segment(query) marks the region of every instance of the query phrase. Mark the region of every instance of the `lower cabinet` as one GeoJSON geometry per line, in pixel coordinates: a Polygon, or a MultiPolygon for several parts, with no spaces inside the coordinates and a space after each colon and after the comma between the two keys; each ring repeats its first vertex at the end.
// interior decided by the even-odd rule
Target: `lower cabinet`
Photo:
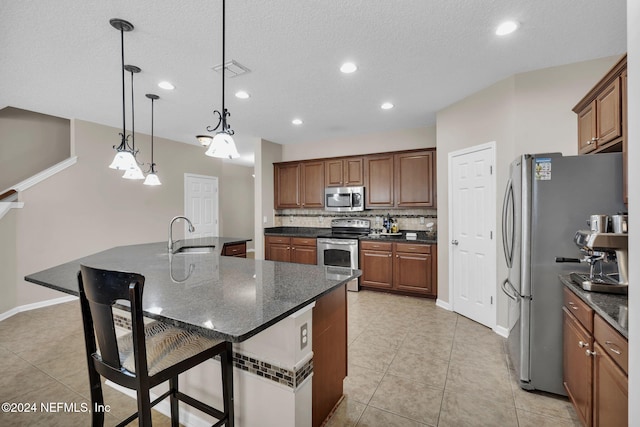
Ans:
{"type": "Polygon", "coordinates": [[[246,243],[245,242],[241,243],[231,244],[226,244],[223,246],[222,255],[225,256],[232,256],[237,257],[246,258],[246,243]]]}
{"type": "Polygon", "coordinates": [[[563,323],[563,381],[569,397],[583,425],[588,426],[628,426],[628,341],[573,293],[565,288],[564,292],[563,323]]]}
{"type": "Polygon", "coordinates": [[[362,241],[360,247],[360,267],[362,271],[361,286],[365,288],[382,289],[394,292],[421,295],[432,297],[437,297],[437,290],[436,245],[398,242],[362,241]]]}
{"type": "Polygon", "coordinates": [[[284,262],[290,262],[313,265],[317,264],[317,255],[316,238],[291,237],[283,236],[265,236],[265,260],[279,261],[284,262]]]}

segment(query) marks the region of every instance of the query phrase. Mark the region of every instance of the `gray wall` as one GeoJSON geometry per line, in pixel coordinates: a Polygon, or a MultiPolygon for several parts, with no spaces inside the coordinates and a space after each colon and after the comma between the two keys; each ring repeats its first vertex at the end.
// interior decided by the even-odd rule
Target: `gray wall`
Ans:
{"type": "Polygon", "coordinates": [[[16,184],[49,167],[66,159],[70,156],[70,127],[69,120],[10,107],[0,110],[0,172],[0,193],[16,184]]]}
{"type": "Polygon", "coordinates": [[[0,220],[0,267],[0,315],[10,310],[16,306],[16,283],[15,279],[16,273],[16,221],[17,209],[10,209],[0,220]]]}
{"type": "MultiPolygon", "coordinates": [[[[452,238],[449,234],[448,209],[448,156],[450,152],[496,140],[497,175],[496,194],[496,212],[501,212],[502,194],[508,175],[508,165],[518,154],[554,151],[569,155],[577,153],[577,119],[571,109],[609,69],[620,58],[610,57],[596,60],[572,64],[520,74],[507,78],[444,109],[437,114],[438,243],[438,298],[449,303],[449,243],[452,238]]],[[[501,245],[501,229],[498,217],[496,224],[497,250],[496,262],[497,280],[504,278],[507,272],[501,245]]],[[[499,289],[497,282],[497,326],[507,327],[507,298],[499,289]]]]}
{"type": "MultiPolygon", "coordinates": [[[[20,193],[20,200],[26,205],[17,211],[16,273],[17,293],[17,306],[62,296],[60,293],[22,281],[25,275],[115,246],[166,240],[168,220],[184,211],[184,172],[219,177],[220,192],[253,193],[253,183],[236,179],[236,167],[227,168],[232,176],[226,179],[222,160],[205,156],[201,147],[154,137],[155,147],[154,155],[162,185],[158,187],[144,186],[141,181],[129,181],[121,178],[122,173],[107,168],[114,155],[112,147],[118,140],[118,129],[74,119],[72,123],[72,150],[78,157],[77,164],[20,193]]],[[[249,230],[251,225],[240,226],[226,209],[220,209],[220,230],[223,235],[233,229],[249,230]]],[[[136,147],[141,149],[139,161],[149,162],[150,144],[148,135],[136,134],[136,147]]],[[[247,200],[240,202],[236,199],[236,209],[254,211],[247,200]]],[[[220,206],[226,205],[224,198],[220,196],[220,206]]],[[[180,227],[176,227],[176,234],[180,234],[180,227]]]]}
{"type": "MultiPolygon", "coordinates": [[[[219,207],[220,215],[223,220],[223,226],[220,230],[221,235],[227,237],[249,237],[254,240],[254,188],[253,167],[242,166],[229,163],[223,163],[222,168],[222,176],[219,183],[219,207]]],[[[254,241],[248,243],[247,248],[254,248],[254,241]]]]}
{"type": "Polygon", "coordinates": [[[256,208],[255,213],[255,259],[264,259],[264,228],[274,226],[274,180],[273,163],[282,161],[282,145],[261,139],[255,142],[255,204],[256,208]]]}

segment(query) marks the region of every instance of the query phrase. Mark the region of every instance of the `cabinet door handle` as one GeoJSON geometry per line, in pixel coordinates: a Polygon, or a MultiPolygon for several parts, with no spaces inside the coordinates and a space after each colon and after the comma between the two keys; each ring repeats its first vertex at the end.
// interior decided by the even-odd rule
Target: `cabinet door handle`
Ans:
{"type": "Polygon", "coordinates": [[[456,246],[460,243],[456,240],[452,240],[451,243],[452,245],[456,245],[456,246]]]}
{"type": "Polygon", "coordinates": [[[568,303],[571,309],[576,310],[577,310],[580,308],[574,304],[576,303],[574,303],[569,301],[568,303]]]}
{"type": "Polygon", "coordinates": [[[596,352],[594,351],[592,351],[588,349],[585,352],[585,354],[588,356],[596,356],[596,352]]]}
{"type": "Polygon", "coordinates": [[[578,344],[580,348],[587,347],[589,347],[589,343],[584,342],[580,340],[578,344]]]}
{"type": "Polygon", "coordinates": [[[609,341],[605,341],[605,344],[609,346],[609,350],[618,355],[621,355],[622,353],[622,352],[613,342],[609,341]],[[617,348],[612,348],[615,347],[617,348]]]}
{"type": "Polygon", "coordinates": [[[388,254],[388,257],[391,257],[392,255],[393,254],[388,254]]]}
{"type": "Polygon", "coordinates": [[[399,258],[399,255],[396,254],[396,258],[399,258]]]}

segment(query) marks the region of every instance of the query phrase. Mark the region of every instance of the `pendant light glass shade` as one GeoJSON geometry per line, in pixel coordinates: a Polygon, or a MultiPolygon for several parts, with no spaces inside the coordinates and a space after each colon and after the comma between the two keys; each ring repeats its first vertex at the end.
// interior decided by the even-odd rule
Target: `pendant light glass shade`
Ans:
{"type": "Polygon", "coordinates": [[[109,166],[109,168],[117,170],[127,170],[137,165],[134,157],[132,153],[126,149],[122,151],[118,151],[114,157],[113,161],[109,166]]]}
{"type": "Polygon", "coordinates": [[[128,169],[126,171],[123,176],[124,179],[136,180],[140,180],[145,179],[144,175],[142,171],[138,165],[136,164],[135,166],[128,169]]]}
{"type": "Polygon", "coordinates": [[[148,174],[143,184],[146,185],[153,186],[157,186],[161,185],[161,183],[156,173],[154,172],[148,174]]]}
{"type": "Polygon", "coordinates": [[[235,144],[233,140],[232,136],[227,133],[223,132],[218,132],[214,137],[208,149],[205,154],[211,157],[222,158],[226,158],[231,159],[240,157],[235,144]]]}
{"type": "Polygon", "coordinates": [[[196,137],[200,144],[204,147],[208,147],[211,143],[213,139],[213,137],[209,135],[197,135],[196,137]]]}

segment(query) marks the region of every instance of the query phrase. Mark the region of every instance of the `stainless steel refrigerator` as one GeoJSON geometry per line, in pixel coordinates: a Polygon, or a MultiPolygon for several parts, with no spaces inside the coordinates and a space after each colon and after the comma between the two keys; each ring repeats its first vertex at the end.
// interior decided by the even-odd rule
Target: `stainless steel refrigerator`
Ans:
{"type": "Polygon", "coordinates": [[[589,269],[585,264],[555,263],[555,257],[578,257],[580,253],[573,240],[576,230],[588,228],[587,221],[591,214],[612,214],[625,210],[622,193],[622,153],[615,153],[575,156],[563,156],[559,153],[522,155],[510,164],[510,175],[504,197],[502,220],[503,245],[509,273],[501,288],[509,298],[509,323],[508,352],[523,389],[538,390],[565,395],[562,379],[562,322],[563,286],[558,278],[558,274],[589,269]]]}

